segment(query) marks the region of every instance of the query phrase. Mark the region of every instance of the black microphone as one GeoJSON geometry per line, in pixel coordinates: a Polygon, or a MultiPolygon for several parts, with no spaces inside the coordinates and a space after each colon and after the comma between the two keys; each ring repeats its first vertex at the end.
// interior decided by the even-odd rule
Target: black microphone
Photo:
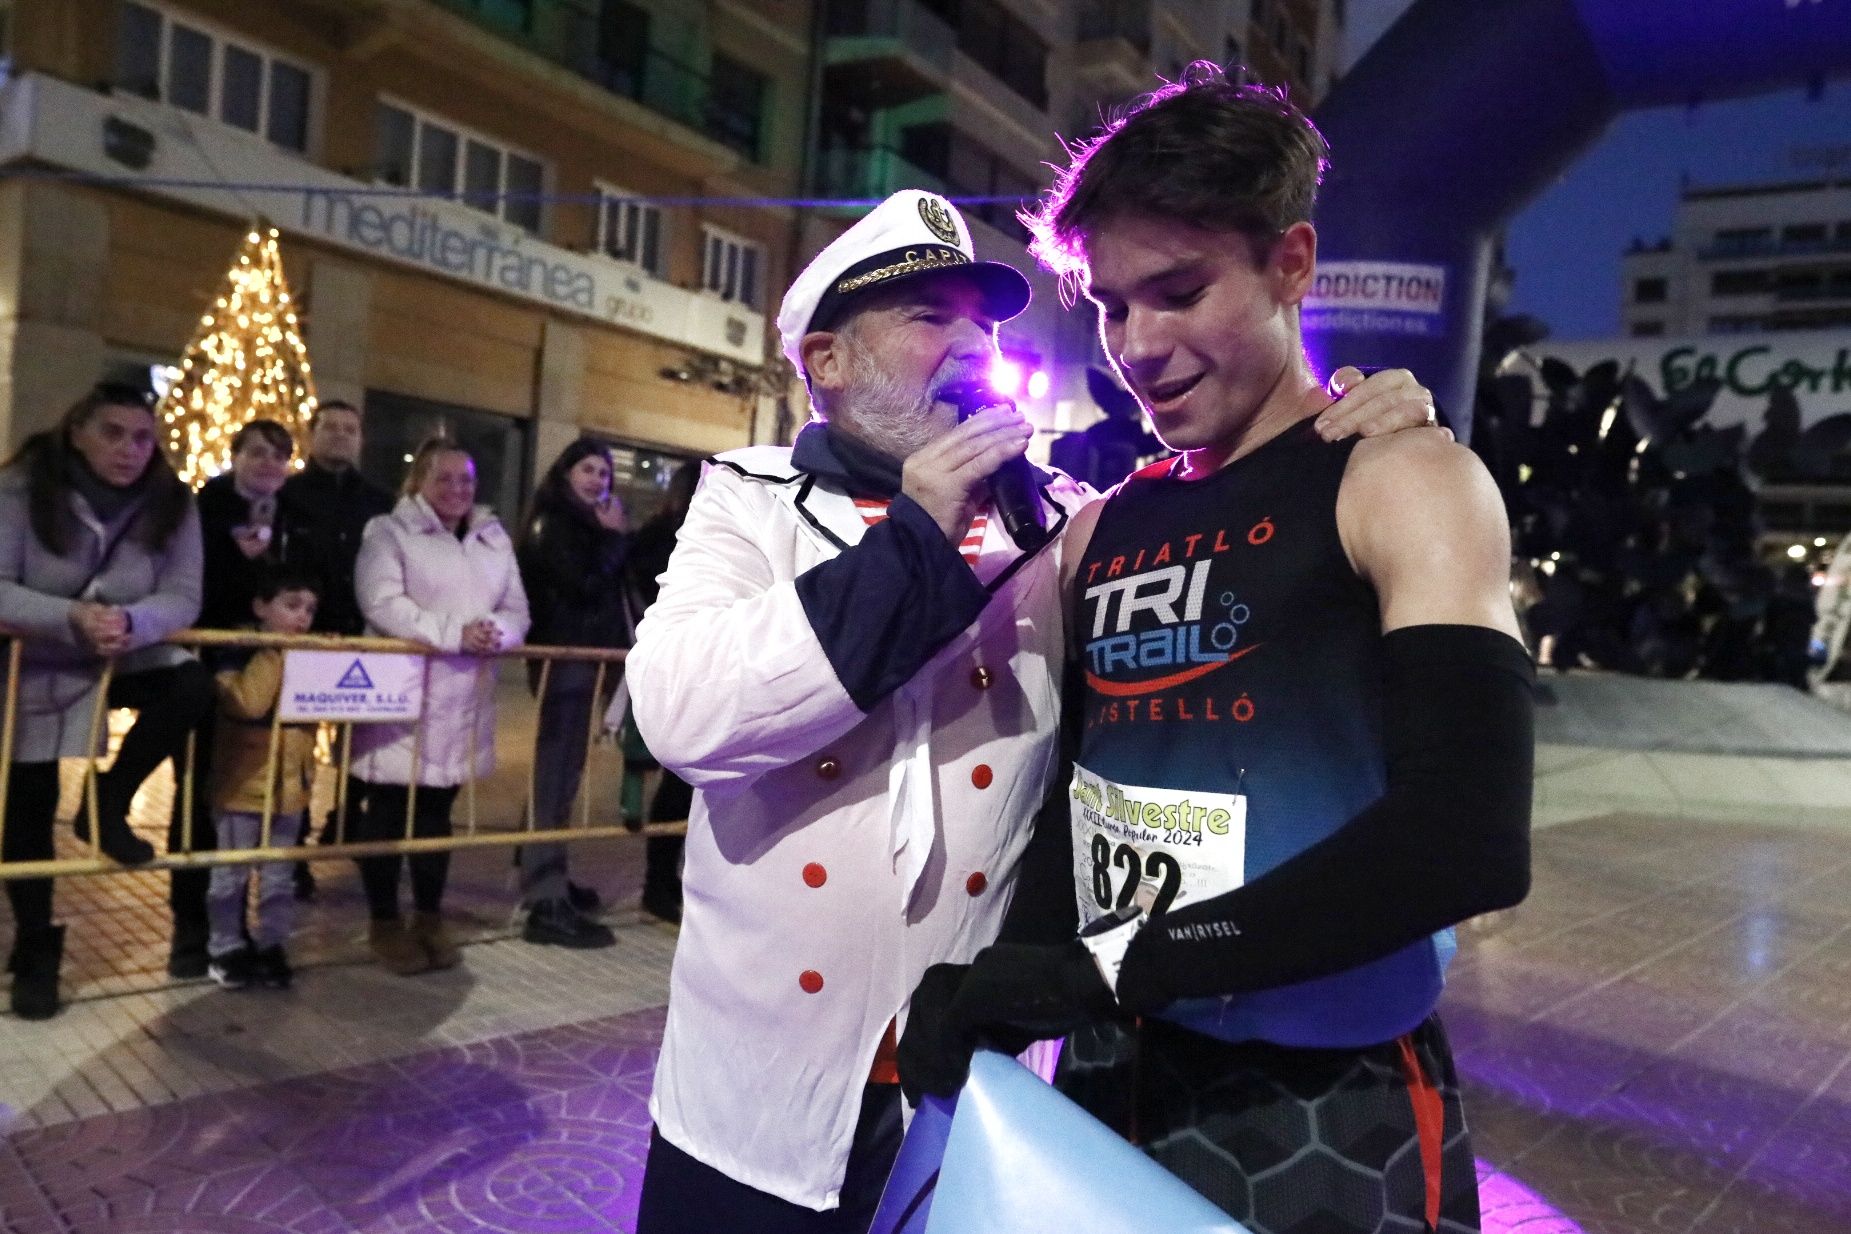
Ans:
{"type": "MultiPolygon", "coordinates": [[[[1040,504],[1032,466],[1025,456],[1017,456],[1007,461],[990,476],[988,482],[992,499],[1005,530],[1021,551],[1032,552],[1044,546],[1051,537],[1041,521],[1040,504]]],[[[983,409],[994,406],[1015,407],[1014,401],[979,380],[949,384],[941,390],[940,397],[954,405],[960,423],[983,409]]]]}

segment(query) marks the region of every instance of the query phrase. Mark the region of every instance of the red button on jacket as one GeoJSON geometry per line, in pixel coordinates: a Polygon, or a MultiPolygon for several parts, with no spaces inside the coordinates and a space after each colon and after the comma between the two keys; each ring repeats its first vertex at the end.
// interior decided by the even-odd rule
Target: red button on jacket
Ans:
{"type": "Polygon", "coordinates": [[[807,886],[814,888],[820,888],[826,883],[828,875],[825,867],[821,863],[812,862],[805,865],[802,870],[802,877],[807,886]]]}
{"type": "Polygon", "coordinates": [[[806,970],[799,975],[798,982],[803,991],[810,994],[815,994],[820,992],[825,984],[822,975],[815,970],[806,970]]]}
{"type": "Polygon", "coordinates": [[[968,876],[966,884],[967,893],[972,897],[980,896],[987,888],[987,876],[981,872],[974,872],[968,876]]]}

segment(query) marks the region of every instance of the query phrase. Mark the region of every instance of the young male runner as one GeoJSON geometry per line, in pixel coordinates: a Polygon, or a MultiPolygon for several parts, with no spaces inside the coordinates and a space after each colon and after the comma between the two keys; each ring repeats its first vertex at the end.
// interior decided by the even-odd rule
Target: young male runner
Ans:
{"type": "Polygon", "coordinates": [[[1532,664],[1519,640],[1508,592],[1509,535],[1496,487],[1472,454],[1434,430],[1330,444],[1313,426],[1323,396],[1300,343],[1299,307],[1313,280],[1317,240],[1309,219],[1327,150],[1313,125],[1280,95],[1198,64],[1080,149],[1033,219],[1037,254],[1095,302],[1107,351],[1178,459],[1141,470],[1071,527],[1064,550],[1082,688],[1069,828],[1044,829],[1025,864],[1015,917],[1034,912],[1032,867],[1065,862],[1089,937],[1050,946],[997,943],[970,965],[930,969],[915,994],[898,1062],[910,1090],[955,1090],[974,1041],[1072,1034],[1057,1083],[1254,1231],[1478,1229],[1474,1168],[1448,1045],[1436,1015],[1450,925],[1521,900],[1528,888],[1532,664]]]}

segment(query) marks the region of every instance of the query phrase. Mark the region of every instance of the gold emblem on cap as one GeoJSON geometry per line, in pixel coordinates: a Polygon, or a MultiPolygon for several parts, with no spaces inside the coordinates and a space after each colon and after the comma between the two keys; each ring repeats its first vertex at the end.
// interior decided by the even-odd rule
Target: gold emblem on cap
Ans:
{"type": "Polygon", "coordinates": [[[918,211],[922,220],[928,229],[939,239],[954,246],[958,244],[958,235],[954,221],[946,204],[936,197],[927,195],[920,198],[918,202],[918,211]]]}

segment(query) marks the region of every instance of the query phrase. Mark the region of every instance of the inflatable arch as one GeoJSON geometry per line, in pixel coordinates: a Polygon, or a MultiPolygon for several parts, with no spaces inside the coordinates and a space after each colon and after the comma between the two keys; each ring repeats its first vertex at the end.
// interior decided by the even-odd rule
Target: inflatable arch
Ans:
{"type": "Polygon", "coordinates": [[[1320,196],[1320,283],[1305,311],[1306,339],[1314,357],[1412,368],[1433,391],[1457,431],[1469,433],[1487,281],[1496,231],[1590,145],[1621,110],[1712,100],[1813,83],[1851,70],[1851,0],[1418,0],[1322,102],[1314,118],[1333,146],[1333,169],[1320,196]]]}

